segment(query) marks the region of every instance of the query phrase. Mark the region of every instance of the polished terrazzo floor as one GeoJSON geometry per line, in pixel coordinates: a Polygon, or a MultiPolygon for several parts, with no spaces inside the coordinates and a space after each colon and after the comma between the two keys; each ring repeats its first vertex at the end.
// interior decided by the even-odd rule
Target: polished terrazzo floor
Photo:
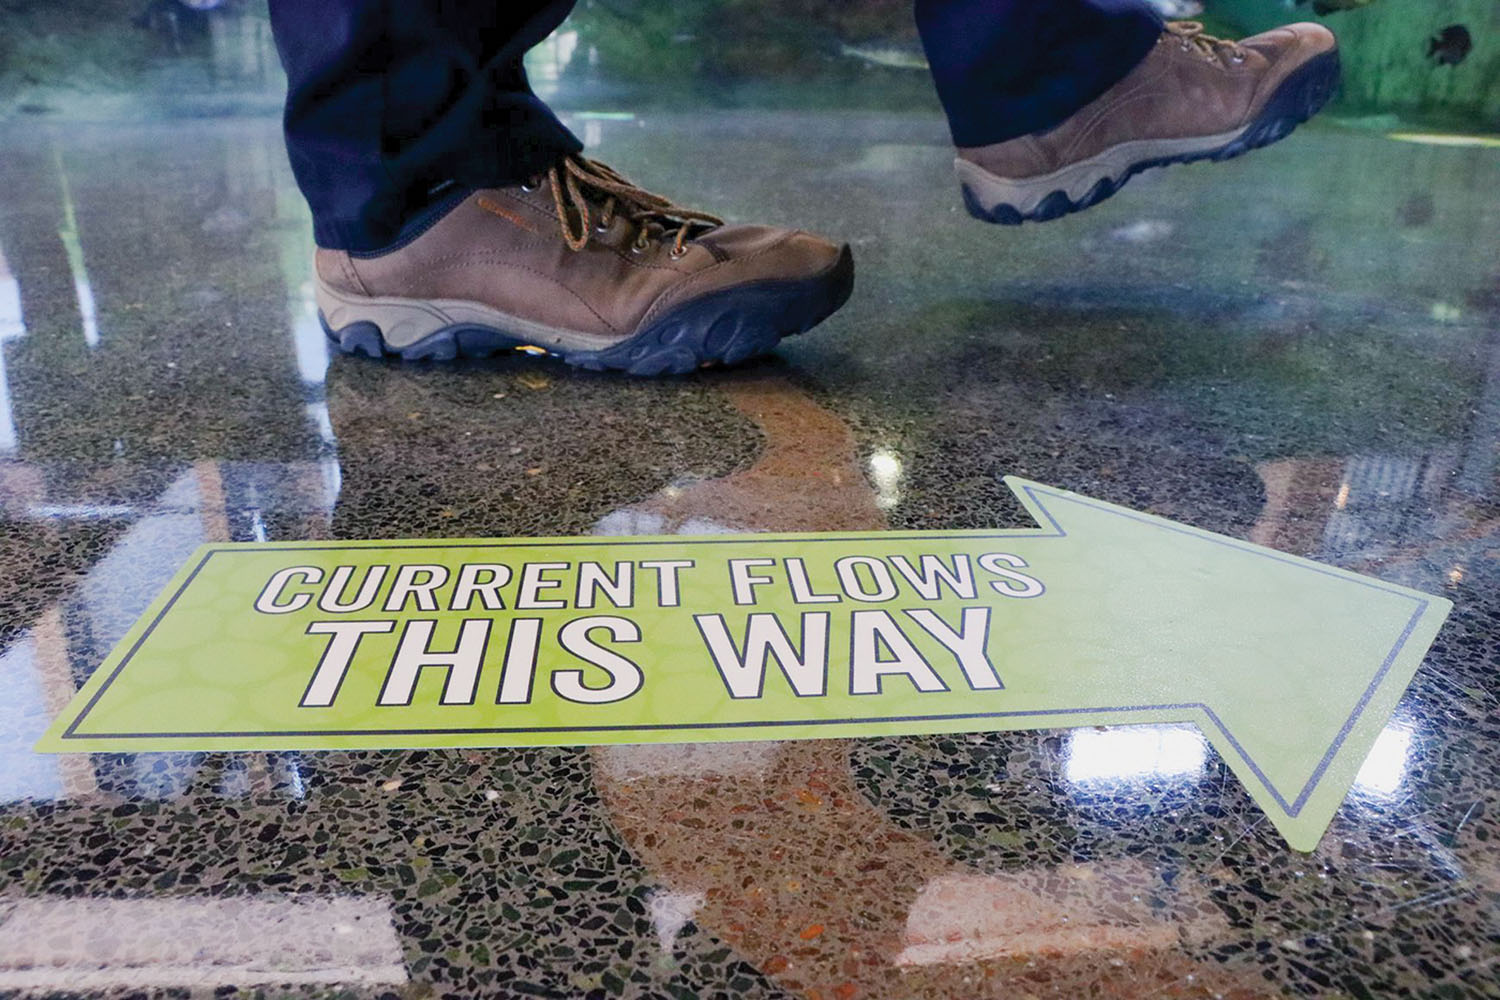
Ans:
{"type": "Polygon", "coordinates": [[[456,366],[406,367],[327,355],[310,298],[308,227],[271,120],[123,125],[6,125],[0,179],[0,991],[58,996],[876,998],[1059,997],[1500,997],[1500,199],[1500,151],[1402,142],[1372,130],[1323,123],[1253,158],[1144,176],[1099,210],[1046,226],[1007,231],[971,222],[958,207],[941,123],[921,115],[738,113],[572,117],[596,154],[653,187],[734,218],[795,224],[849,239],[860,267],[856,297],[832,322],[747,369],[655,383],[589,374],[526,355],[456,366]],[[1000,477],[1030,478],[1450,597],[1457,607],[1316,854],[1292,853],[1192,727],[618,749],[36,756],[29,747],[187,555],[201,541],[1020,526],[1027,520],[1000,477]]]}

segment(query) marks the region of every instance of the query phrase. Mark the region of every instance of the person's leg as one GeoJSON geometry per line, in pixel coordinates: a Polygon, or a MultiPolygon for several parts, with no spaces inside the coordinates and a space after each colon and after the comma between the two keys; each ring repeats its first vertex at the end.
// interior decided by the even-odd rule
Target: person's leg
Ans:
{"type": "Polygon", "coordinates": [[[534,345],[580,366],[641,374],[684,373],[709,363],[731,363],[767,352],[782,338],[808,330],[842,306],[852,290],[853,266],[849,248],[798,230],[730,224],[639,188],[608,167],[580,156],[580,144],[528,87],[521,57],[561,23],[575,0],[271,0],[273,28],[290,80],[285,129],[294,171],[313,212],[317,244],[315,294],[327,335],[344,353],[441,360],[534,345]]]}
{"type": "Polygon", "coordinates": [[[937,90],[948,117],[955,144],[960,147],[983,146],[1034,133],[1059,124],[1128,74],[1150,51],[1164,27],[1152,8],[1139,0],[915,0],[915,16],[937,90]]]}
{"type": "Polygon", "coordinates": [[[522,64],[522,56],[562,22],[577,0],[270,0],[271,24],[289,82],[285,119],[287,147],[296,178],[313,212],[316,239],[320,247],[367,253],[398,241],[404,228],[432,199],[432,191],[450,183],[470,188],[509,184],[543,171],[565,153],[577,153],[582,146],[530,89],[522,64]]]}
{"type": "Polygon", "coordinates": [[[1098,204],[1141,170],[1172,163],[1227,159],[1282,138],[1326,104],[1340,75],[1336,39],[1319,24],[1296,24],[1233,43],[1207,36],[1196,22],[1162,23],[1142,0],[916,0],[917,19],[958,149],[957,168],[967,209],[981,220],[1006,224],[1049,220],[1098,204]]]}

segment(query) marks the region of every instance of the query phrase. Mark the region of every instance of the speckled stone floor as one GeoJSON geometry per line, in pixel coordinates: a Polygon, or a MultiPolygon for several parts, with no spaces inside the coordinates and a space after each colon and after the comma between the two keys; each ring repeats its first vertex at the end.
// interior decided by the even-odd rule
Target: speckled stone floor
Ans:
{"type": "Polygon", "coordinates": [[[655,383],[579,373],[542,358],[411,368],[327,355],[310,299],[308,226],[270,119],[119,126],[5,126],[0,181],[0,993],[124,997],[636,997],[665,998],[1500,997],[1500,151],[1415,144],[1325,123],[1243,161],[1145,176],[1098,210],[1046,226],[1001,231],[961,213],[940,122],[921,116],[730,112],[571,119],[598,155],[653,187],[733,217],[796,224],[851,240],[861,269],[855,298],[835,320],[750,369],[655,383]],[[202,540],[990,527],[1027,523],[999,477],[1009,472],[1448,596],[1457,608],[1316,854],[1291,853],[1195,729],[1076,731],[697,747],[436,752],[36,756],[29,747],[185,557],[202,540]]]}

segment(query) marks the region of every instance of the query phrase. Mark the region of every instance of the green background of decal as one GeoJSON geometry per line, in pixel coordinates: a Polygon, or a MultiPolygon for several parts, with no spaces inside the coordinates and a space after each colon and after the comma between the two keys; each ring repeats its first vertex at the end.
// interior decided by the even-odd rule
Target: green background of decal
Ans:
{"type": "Polygon", "coordinates": [[[1294,848],[1314,848],[1450,609],[1444,600],[1020,480],[1008,481],[1043,527],[995,532],[471,541],[286,543],[206,546],[195,555],[95,674],[37,746],[43,752],[523,746],[835,737],[1179,721],[1196,722],[1294,848]],[[513,599],[523,562],[602,561],[692,558],[698,565],[682,572],[682,607],[655,607],[655,574],[637,571],[638,608],[531,611],[327,614],[312,607],[288,615],[257,614],[252,605],[270,576],[285,567],[420,563],[457,568],[466,562],[507,563],[517,572],[502,594],[513,599]],[[988,589],[991,575],[975,568],[980,601],[923,600],[894,572],[902,593],[886,606],[854,602],[796,606],[784,584],[761,587],[755,607],[734,605],[727,566],[730,557],[803,558],[818,592],[838,592],[833,565],[842,556],[978,555],[1002,551],[1023,557],[1048,592],[1030,600],[1003,597],[988,589]],[[304,633],[317,620],[437,618],[434,647],[451,650],[462,618],[496,617],[475,705],[439,706],[444,671],[424,669],[409,708],[375,704],[400,632],[365,636],[333,707],[297,707],[328,638],[304,633]],[[776,612],[799,645],[801,612],[831,612],[828,692],[822,698],[797,698],[773,662],[760,700],[731,700],[693,621],[693,614],[723,613],[738,644],[749,612],[776,612]],[[559,626],[590,614],[627,616],[641,627],[642,643],[603,643],[639,663],[647,678],[641,691],[619,704],[579,706],[557,697],[548,683],[549,668],[582,669],[592,685],[607,679],[555,645],[559,626]],[[891,612],[951,690],[922,694],[902,677],[888,677],[880,695],[848,694],[849,613],[877,607],[891,612]],[[955,627],[963,606],[992,607],[988,648],[1005,690],[970,691],[952,655],[901,612],[930,607],[955,627]],[[517,614],[546,620],[531,705],[496,706],[508,620],[517,614]]]}

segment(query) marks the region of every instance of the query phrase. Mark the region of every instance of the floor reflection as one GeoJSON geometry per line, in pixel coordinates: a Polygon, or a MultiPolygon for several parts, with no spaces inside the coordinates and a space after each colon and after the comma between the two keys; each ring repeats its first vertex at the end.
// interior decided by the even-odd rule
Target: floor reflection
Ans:
{"type": "Polygon", "coordinates": [[[1194,781],[1202,775],[1206,766],[1209,747],[1197,729],[1171,726],[1139,726],[1114,729],[1082,729],[1068,734],[1063,773],[1068,781],[1080,786],[1108,787],[1123,782],[1171,779],[1194,781]]]}
{"type": "Polygon", "coordinates": [[[0,928],[0,988],[34,991],[58,989],[99,991],[169,987],[206,989],[264,984],[405,984],[407,980],[387,901],[355,897],[230,900],[184,897],[174,899],[28,898],[11,902],[0,928]]]}
{"type": "MultiPolygon", "coordinates": [[[[1021,988],[1060,998],[1105,988],[1117,968],[1132,980],[1159,977],[1167,996],[1230,989],[1242,996],[1267,995],[1251,974],[1198,963],[1180,952],[1184,941],[1208,942],[1228,928],[1203,898],[1186,898],[1143,864],[1088,863],[994,874],[964,871],[923,839],[902,831],[869,805],[854,782],[848,740],[815,743],[598,749],[594,775],[623,837],[669,887],[651,898],[673,907],[669,920],[691,919],[733,945],[786,988],[810,996],[1006,996],[1021,988]]],[[[784,378],[761,376],[722,384],[764,437],[761,456],[751,468],[718,480],[668,488],[644,504],[600,519],[600,532],[861,529],[884,523],[879,509],[893,505],[901,477],[901,461],[890,448],[871,454],[864,478],[851,429],[784,378]]],[[[1196,779],[1204,769],[1209,747],[1198,731],[1170,726],[1069,733],[1072,748],[1063,774],[1080,787],[1113,781],[1196,779]]]]}
{"type": "Polygon", "coordinates": [[[25,336],[26,330],[18,280],[11,271],[3,250],[0,246],[0,455],[8,455],[16,449],[18,439],[10,395],[9,381],[5,366],[5,344],[25,336]]]}
{"type": "MultiPolygon", "coordinates": [[[[401,968],[418,992],[709,995],[728,986],[737,997],[1072,996],[1482,995],[1500,952],[1493,619],[1500,586],[1500,361],[1492,152],[1389,143],[1377,136],[1313,129],[1274,159],[1153,179],[1079,220],[1003,234],[961,221],[946,183],[942,129],[924,121],[868,116],[818,116],[819,149],[796,145],[806,114],[577,118],[603,157],[688,200],[849,236],[860,254],[861,286],[846,315],[750,371],[653,384],[575,373],[540,358],[422,369],[329,358],[309,295],[307,225],[268,121],[40,131],[0,153],[11,194],[0,208],[0,678],[4,688],[0,775],[5,903],[104,893],[126,902],[217,900],[227,895],[387,901],[401,968]],[[1290,856],[1195,728],[1175,726],[804,743],[550,751],[36,757],[29,745],[198,541],[984,527],[1025,523],[999,476],[1012,472],[1453,597],[1460,611],[1360,773],[1353,795],[1315,856],[1290,856]],[[701,174],[704,147],[723,170],[701,174]]],[[[3,945],[0,972],[19,975],[26,952],[3,945]]],[[[78,922],[141,919],[106,908],[78,922]]]]}

